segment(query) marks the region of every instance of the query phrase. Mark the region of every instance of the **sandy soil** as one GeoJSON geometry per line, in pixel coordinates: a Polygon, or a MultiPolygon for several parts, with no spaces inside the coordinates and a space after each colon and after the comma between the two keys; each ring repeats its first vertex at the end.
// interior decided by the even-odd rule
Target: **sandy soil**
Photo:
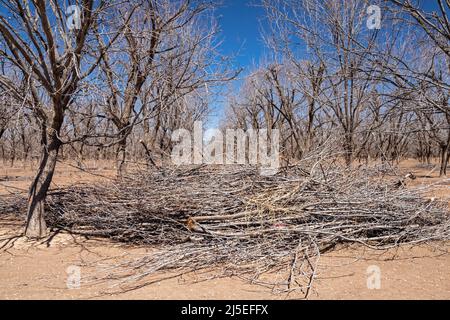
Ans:
{"type": "MultiPolygon", "coordinates": [[[[251,285],[237,278],[226,278],[195,282],[205,276],[193,274],[157,282],[150,285],[133,291],[121,293],[114,280],[106,280],[99,283],[93,283],[89,280],[93,274],[101,273],[114,262],[141,257],[148,249],[126,247],[96,240],[76,239],[61,233],[53,239],[49,246],[45,243],[39,244],[27,242],[24,238],[15,240],[13,247],[0,253],[0,299],[234,299],[238,300],[257,299],[299,299],[303,295],[294,293],[289,295],[272,293],[270,289],[256,285],[251,285]],[[81,288],[72,288],[70,278],[74,268],[80,268],[81,288]]],[[[407,247],[381,252],[358,247],[342,249],[323,255],[319,263],[318,276],[309,299],[450,299],[450,243],[434,243],[415,247],[407,247]],[[380,289],[369,289],[367,285],[368,275],[367,271],[370,266],[377,266],[381,273],[380,289]]],[[[13,221],[8,228],[3,224],[3,231],[17,227],[13,221]]]]}
{"type": "MultiPolygon", "coordinates": [[[[85,163],[82,171],[75,162],[58,163],[55,172],[54,178],[52,182],[52,188],[55,188],[69,185],[76,182],[81,183],[100,182],[103,180],[114,177],[116,172],[112,163],[99,161],[100,162],[90,161],[85,163]]],[[[0,195],[4,194],[21,193],[26,193],[35,173],[36,164],[32,165],[28,163],[25,164],[17,163],[12,167],[4,163],[0,163],[0,195]]]]}
{"type": "MultiPolygon", "coordinates": [[[[87,280],[100,269],[115,261],[140,257],[144,254],[149,254],[149,249],[125,247],[105,241],[80,238],[75,238],[67,234],[58,234],[48,243],[29,242],[22,238],[13,238],[10,242],[0,241],[0,246],[7,244],[0,251],[0,299],[213,299],[292,299],[301,298],[301,294],[280,295],[273,294],[270,289],[256,285],[251,285],[237,278],[226,278],[195,282],[203,278],[198,273],[154,283],[148,286],[129,292],[120,292],[120,288],[113,286],[117,283],[111,280],[98,283],[91,283],[87,280]],[[81,269],[81,288],[68,288],[67,283],[71,278],[73,267],[81,269]]],[[[414,247],[404,247],[383,252],[357,247],[341,249],[326,254],[321,257],[314,291],[310,294],[310,299],[450,299],[450,243],[433,243],[414,247]],[[378,267],[381,274],[380,289],[368,289],[368,267],[378,267]]],[[[413,162],[404,162],[405,168],[415,174],[418,178],[409,184],[417,186],[433,185],[433,190],[429,192],[429,196],[450,201],[450,180],[436,177],[436,171],[430,172],[432,168],[417,167],[413,162]]],[[[88,175],[69,165],[59,165],[54,185],[67,185],[76,181],[91,182],[110,177],[115,173],[108,164],[96,164],[95,175],[88,175]]],[[[0,194],[21,192],[25,190],[34,172],[30,169],[0,167],[0,194]]],[[[0,239],[6,239],[20,233],[21,221],[4,219],[0,220],[0,239]]]]}

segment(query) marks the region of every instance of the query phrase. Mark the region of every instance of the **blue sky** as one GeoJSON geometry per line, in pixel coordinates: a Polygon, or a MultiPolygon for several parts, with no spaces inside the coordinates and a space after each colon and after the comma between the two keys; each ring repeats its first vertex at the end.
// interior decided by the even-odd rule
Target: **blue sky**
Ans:
{"type": "MultiPolygon", "coordinates": [[[[263,2],[260,0],[224,0],[223,5],[217,11],[217,16],[222,33],[222,37],[224,41],[222,47],[223,53],[228,54],[237,54],[236,61],[238,67],[243,67],[246,72],[261,60],[265,55],[264,43],[261,37],[261,26],[264,25],[265,13],[264,9],[256,4],[263,2]]],[[[437,1],[423,0],[419,3],[429,12],[438,10],[437,1]]]]}
{"type": "MultiPolygon", "coordinates": [[[[221,50],[223,54],[235,56],[234,60],[236,69],[243,68],[240,78],[241,79],[251,71],[266,55],[265,45],[261,36],[261,29],[264,24],[265,18],[265,12],[263,8],[257,5],[263,1],[259,0],[223,0],[223,5],[217,9],[216,14],[221,31],[222,46],[221,50]]],[[[223,98],[217,98],[212,105],[213,113],[209,120],[211,121],[210,126],[216,126],[220,117],[223,115],[223,110],[226,104],[223,98]]],[[[438,10],[435,0],[422,0],[421,3],[427,11],[438,10]]],[[[234,88],[238,89],[241,81],[235,81],[234,88]]],[[[0,6],[0,13],[2,13],[2,6],[0,6]]]]}
{"type": "MultiPolygon", "coordinates": [[[[223,5],[218,8],[216,12],[216,17],[220,26],[222,43],[221,50],[222,54],[233,56],[234,68],[238,69],[243,68],[238,81],[235,81],[233,87],[238,90],[243,78],[257,65],[264,56],[266,51],[261,34],[261,29],[264,23],[265,15],[264,9],[254,4],[261,3],[261,0],[224,0],[223,5]]],[[[225,97],[216,97],[211,106],[212,110],[207,127],[217,127],[220,120],[223,115],[226,104],[225,97]]]]}
{"type": "MultiPolygon", "coordinates": [[[[266,51],[261,34],[261,28],[264,27],[265,19],[265,10],[256,4],[263,2],[260,0],[223,0],[223,4],[217,11],[217,17],[221,31],[221,37],[223,41],[221,49],[222,53],[228,55],[235,55],[234,63],[236,68],[244,68],[239,81],[235,81],[233,88],[238,89],[244,77],[266,56],[266,51]]],[[[213,111],[209,119],[208,127],[212,127],[217,126],[220,119],[223,114],[226,103],[223,98],[216,98],[211,106],[213,111]]],[[[418,2],[427,12],[438,11],[437,1],[423,0],[418,2]]]]}
{"type": "Polygon", "coordinates": [[[265,15],[264,9],[253,4],[261,2],[257,0],[224,0],[224,4],[217,10],[218,20],[222,31],[223,43],[222,49],[225,54],[237,54],[236,59],[237,64],[241,67],[248,68],[259,62],[260,57],[264,52],[264,46],[260,31],[265,15]]]}

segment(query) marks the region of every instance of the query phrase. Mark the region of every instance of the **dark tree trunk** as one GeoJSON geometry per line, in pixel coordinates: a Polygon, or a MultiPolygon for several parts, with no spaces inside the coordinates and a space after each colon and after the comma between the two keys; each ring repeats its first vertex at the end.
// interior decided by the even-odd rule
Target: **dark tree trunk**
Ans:
{"type": "Polygon", "coordinates": [[[126,137],[125,137],[119,142],[116,156],[116,160],[117,176],[121,177],[126,169],[126,163],[125,165],[126,159],[126,137]]]}
{"type": "Polygon", "coordinates": [[[158,167],[153,159],[151,152],[145,142],[146,141],[141,140],[140,142],[144,148],[147,159],[147,166],[150,167],[158,167]]]}
{"type": "Polygon", "coordinates": [[[30,238],[41,238],[45,236],[47,232],[45,218],[45,208],[44,210],[45,201],[54,173],[57,161],[60,144],[59,140],[55,136],[49,145],[43,145],[41,158],[38,170],[29,191],[27,215],[27,222],[25,231],[25,235],[30,238]]]}
{"type": "Polygon", "coordinates": [[[349,167],[351,167],[353,160],[353,153],[354,149],[353,142],[353,135],[352,133],[348,133],[345,135],[344,148],[344,154],[346,165],[349,167]]]}
{"type": "Polygon", "coordinates": [[[441,147],[441,162],[440,173],[440,177],[446,176],[447,174],[447,169],[449,160],[450,152],[450,144],[448,144],[446,145],[441,147]]]}

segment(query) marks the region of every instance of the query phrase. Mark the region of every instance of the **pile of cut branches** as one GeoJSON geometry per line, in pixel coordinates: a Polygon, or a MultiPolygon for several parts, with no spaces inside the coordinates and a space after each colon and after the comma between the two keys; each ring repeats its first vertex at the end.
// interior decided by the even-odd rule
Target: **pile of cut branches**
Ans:
{"type": "Polygon", "coordinates": [[[315,276],[317,260],[322,253],[342,243],[356,243],[375,249],[385,249],[399,245],[450,239],[450,218],[445,203],[426,200],[418,189],[407,188],[386,176],[393,173],[376,167],[354,170],[336,167],[308,170],[295,166],[282,170],[275,176],[262,176],[253,168],[229,168],[225,171],[209,167],[200,167],[187,170],[140,172],[110,183],[93,185],[80,185],[53,191],[47,201],[49,226],[65,229],[77,234],[107,237],[120,242],[157,247],[158,252],[114,267],[114,273],[126,275],[120,284],[124,289],[142,285],[148,275],[153,275],[161,271],[188,272],[196,270],[217,269],[224,275],[235,275],[256,283],[269,286],[278,291],[302,290],[307,296],[315,276]],[[283,275],[275,280],[267,274],[283,275]],[[130,270],[140,270],[130,275],[130,270]]]}

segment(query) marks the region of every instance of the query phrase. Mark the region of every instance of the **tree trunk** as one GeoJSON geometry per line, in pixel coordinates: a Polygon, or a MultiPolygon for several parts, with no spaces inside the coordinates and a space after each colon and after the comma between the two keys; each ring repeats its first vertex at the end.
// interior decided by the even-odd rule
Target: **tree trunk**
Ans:
{"type": "Polygon", "coordinates": [[[53,176],[57,161],[60,144],[59,140],[53,139],[51,143],[48,146],[44,144],[43,147],[42,154],[39,167],[29,191],[26,228],[25,231],[25,235],[30,238],[42,238],[47,234],[45,218],[45,201],[53,176]]]}
{"type": "Polygon", "coordinates": [[[120,177],[122,176],[125,170],[126,152],[126,137],[125,137],[119,142],[116,156],[116,160],[117,176],[120,177]]]}
{"type": "Polygon", "coordinates": [[[349,167],[349,169],[352,165],[353,159],[353,134],[351,133],[346,133],[345,137],[344,146],[344,156],[347,167],[349,167]]]}
{"type": "Polygon", "coordinates": [[[147,159],[147,165],[149,168],[152,167],[157,167],[157,166],[148,147],[145,142],[146,141],[141,140],[140,142],[144,148],[147,159]]]}
{"type": "Polygon", "coordinates": [[[441,162],[440,173],[440,177],[446,176],[447,174],[447,169],[449,160],[450,152],[450,145],[449,143],[446,145],[441,147],[441,162]]]}

